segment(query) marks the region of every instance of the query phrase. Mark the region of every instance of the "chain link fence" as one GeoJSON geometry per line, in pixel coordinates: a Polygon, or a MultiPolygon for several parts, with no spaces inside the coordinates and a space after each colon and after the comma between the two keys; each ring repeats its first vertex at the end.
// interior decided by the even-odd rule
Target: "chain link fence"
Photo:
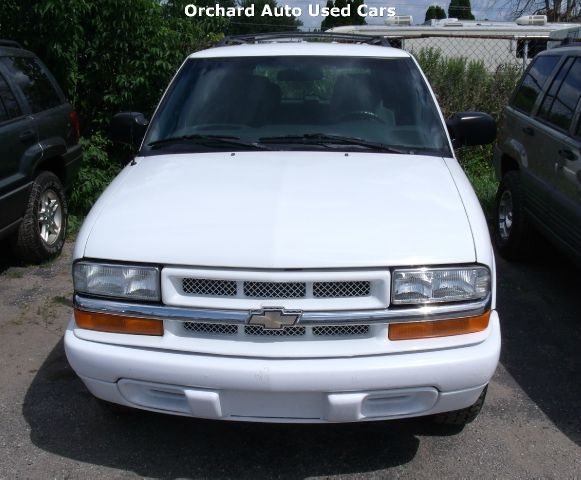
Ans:
{"type": "Polygon", "coordinates": [[[518,67],[523,71],[534,56],[547,47],[547,37],[496,36],[470,35],[441,35],[424,36],[390,39],[393,45],[416,55],[424,49],[438,49],[444,58],[463,58],[467,61],[480,61],[486,69],[493,72],[508,65],[518,67]]]}
{"type": "Polygon", "coordinates": [[[546,48],[547,37],[497,36],[490,36],[454,34],[446,35],[433,35],[411,36],[396,38],[389,38],[390,43],[395,47],[401,48],[413,54],[420,64],[436,93],[445,115],[460,111],[476,110],[489,112],[497,118],[506,104],[515,86],[523,72],[535,55],[546,48]]]}

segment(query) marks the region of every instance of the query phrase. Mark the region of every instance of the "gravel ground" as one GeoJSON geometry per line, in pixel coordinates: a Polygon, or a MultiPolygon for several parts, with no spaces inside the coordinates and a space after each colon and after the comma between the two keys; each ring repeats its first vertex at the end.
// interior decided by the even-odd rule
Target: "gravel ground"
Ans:
{"type": "Polygon", "coordinates": [[[551,252],[533,263],[514,265],[499,260],[499,305],[504,339],[501,363],[490,386],[487,401],[479,419],[462,430],[437,428],[422,419],[354,425],[308,426],[274,425],[205,421],[140,412],[120,417],[101,409],[68,366],[63,349],[62,337],[71,309],[70,267],[72,244],[67,244],[62,256],[53,263],[37,267],[15,267],[7,257],[0,261],[0,479],[27,478],[113,478],[270,477],[303,478],[323,477],[352,478],[581,478],[581,319],[579,271],[560,255],[551,252]]]}

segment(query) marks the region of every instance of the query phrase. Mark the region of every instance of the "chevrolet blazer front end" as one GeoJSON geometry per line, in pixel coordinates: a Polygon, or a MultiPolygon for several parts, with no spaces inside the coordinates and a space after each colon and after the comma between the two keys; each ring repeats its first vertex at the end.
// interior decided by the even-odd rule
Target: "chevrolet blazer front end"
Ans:
{"type": "Polygon", "coordinates": [[[74,254],[74,312],[64,338],[69,363],[96,397],[112,403],[160,412],[204,418],[272,422],[348,422],[432,415],[462,424],[474,419],[499,360],[500,332],[495,302],[495,264],[486,222],[474,192],[453,154],[452,143],[433,95],[415,61],[405,52],[381,46],[298,43],[243,45],[200,51],[188,59],[170,86],[152,120],[137,157],[117,177],[94,206],[78,236],[74,254]]]}

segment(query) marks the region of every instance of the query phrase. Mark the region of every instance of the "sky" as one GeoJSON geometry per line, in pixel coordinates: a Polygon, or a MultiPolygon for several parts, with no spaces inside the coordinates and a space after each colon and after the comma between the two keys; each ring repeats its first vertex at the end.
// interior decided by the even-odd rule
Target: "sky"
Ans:
{"type": "MultiPolygon", "coordinates": [[[[395,7],[397,15],[412,15],[415,24],[419,24],[423,23],[427,7],[432,4],[442,6],[447,13],[449,1],[419,0],[365,0],[364,3],[371,7],[395,7]]],[[[472,11],[477,19],[502,20],[506,20],[510,12],[505,6],[507,0],[472,0],[472,11]]],[[[308,5],[317,3],[323,6],[326,4],[326,0],[279,0],[279,5],[288,5],[292,7],[300,7],[303,13],[301,20],[303,23],[303,29],[319,28],[322,18],[312,17],[308,16],[308,5]]],[[[385,19],[377,18],[368,18],[367,24],[383,24],[385,19]]]]}

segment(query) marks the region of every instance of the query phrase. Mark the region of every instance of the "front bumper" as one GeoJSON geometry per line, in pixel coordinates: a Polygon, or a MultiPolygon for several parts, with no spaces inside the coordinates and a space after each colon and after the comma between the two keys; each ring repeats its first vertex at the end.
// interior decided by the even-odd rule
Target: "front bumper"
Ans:
{"type": "Polygon", "coordinates": [[[341,358],[270,359],[230,357],[138,348],[107,344],[80,339],[74,333],[74,323],[70,324],[65,335],[65,348],[69,362],[91,392],[99,398],[112,402],[143,409],[204,418],[273,422],[348,422],[409,417],[462,409],[473,404],[493,375],[498,362],[501,342],[498,315],[493,311],[490,320],[490,333],[484,341],[470,346],[396,354],[341,358]]]}

